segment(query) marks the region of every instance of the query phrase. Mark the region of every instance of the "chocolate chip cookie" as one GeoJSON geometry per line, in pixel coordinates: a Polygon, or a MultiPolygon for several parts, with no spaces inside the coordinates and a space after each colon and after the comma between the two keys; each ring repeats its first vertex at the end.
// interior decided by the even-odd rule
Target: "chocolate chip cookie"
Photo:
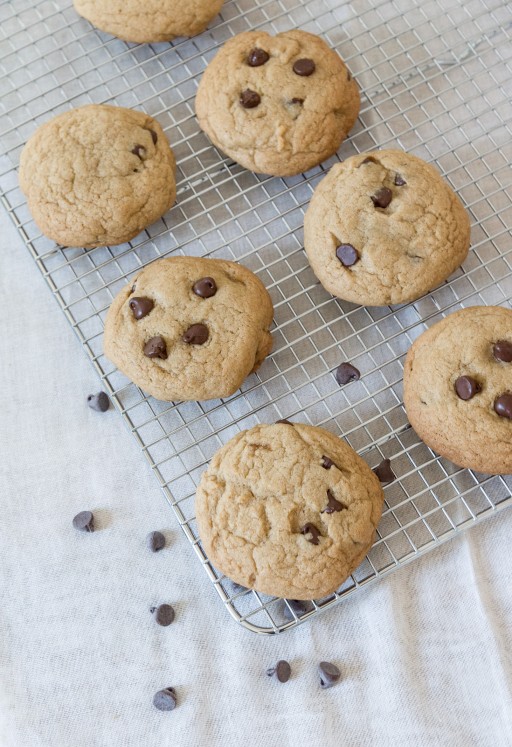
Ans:
{"type": "Polygon", "coordinates": [[[361,562],[372,544],[383,505],[383,493],[378,479],[364,461],[345,442],[323,429],[299,424],[278,423],[273,425],[260,425],[238,434],[216,453],[202,477],[196,493],[196,518],[203,547],[212,564],[236,583],[270,595],[295,599],[310,599],[323,597],[335,591],[361,562]]]}
{"type": "Polygon", "coordinates": [[[408,417],[414,429],[427,445],[459,466],[490,474],[512,474],[512,309],[491,307],[470,307],[451,314],[425,331],[413,344],[407,355],[404,370],[404,401],[408,417]]]}
{"type": "Polygon", "coordinates": [[[74,6],[77,12],[101,30],[127,41],[136,42],[158,42],[170,40],[177,36],[191,37],[201,33],[219,12],[223,4],[223,0],[151,0],[74,0],[74,6]]]}
{"type": "Polygon", "coordinates": [[[468,215],[458,197],[433,166],[416,157],[398,150],[382,150],[351,157],[333,167],[315,190],[305,216],[304,233],[305,248],[311,267],[325,289],[339,298],[363,305],[374,306],[402,303],[416,299],[442,282],[463,262],[468,252],[470,240],[470,224],[468,215]]]}
{"type": "Polygon", "coordinates": [[[264,286],[252,272],[240,265],[230,261],[185,257],[173,257],[155,261],[140,271],[135,277],[114,299],[105,322],[104,349],[106,355],[121,371],[146,392],[161,400],[204,400],[231,396],[250,373],[256,370],[271,350],[272,341],[269,329],[273,316],[272,302],[264,286]]]}
{"type": "Polygon", "coordinates": [[[196,96],[196,112],[201,127],[217,147],[244,167],[256,172],[280,176],[298,174],[318,164],[333,155],[356,121],[360,103],[358,87],[341,58],[318,37],[306,32],[293,30],[272,36],[260,31],[241,33],[227,42],[205,70],[196,96]]]}
{"type": "Polygon", "coordinates": [[[106,105],[89,105],[68,111],[43,124],[28,141],[21,153],[19,175],[20,185],[36,223],[45,235],[62,245],[89,248],[106,245],[116,245],[130,240],[147,226],[162,216],[173,204],[176,196],[174,155],[158,122],[142,112],[106,105]]]}

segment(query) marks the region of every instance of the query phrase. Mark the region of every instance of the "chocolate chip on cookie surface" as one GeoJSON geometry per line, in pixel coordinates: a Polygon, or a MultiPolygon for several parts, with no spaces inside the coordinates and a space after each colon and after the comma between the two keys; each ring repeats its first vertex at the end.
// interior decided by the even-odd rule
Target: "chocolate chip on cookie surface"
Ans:
{"type": "Polygon", "coordinates": [[[383,150],[351,157],[333,167],[316,188],[305,215],[304,226],[304,245],[312,269],[326,290],[337,297],[356,303],[372,306],[401,303],[416,299],[442,282],[463,262],[469,249],[470,233],[469,217],[458,197],[433,166],[412,155],[396,150],[383,150]]]}
{"type": "Polygon", "coordinates": [[[512,309],[488,306],[467,308],[451,314],[422,333],[412,346],[407,355],[404,368],[404,401],[408,417],[414,429],[427,445],[459,466],[491,474],[507,474],[512,472],[512,360],[507,360],[508,356],[500,357],[502,351],[512,344],[512,309]]]}
{"type": "Polygon", "coordinates": [[[383,494],[379,481],[368,466],[345,442],[323,429],[296,423],[291,428],[278,425],[260,425],[238,434],[216,453],[202,477],[196,495],[196,515],[200,537],[206,554],[217,569],[244,586],[267,594],[298,600],[319,598],[333,592],[361,562],[372,543],[383,505],[383,494]]]}
{"type": "Polygon", "coordinates": [[[230,396],[261,363],[271,350],[272,342],[269,330],[273,315],[272,302],[264,286],[252,272],[240,265],[229,261],[188,257],[173,257],[155,261],[144,268],[114,299],[105,322],[104,351],[120,370],[145,391],[162,400],[203,400],[230,396]]]}
{"type": "Polygon", "coordinates": [[[333,155],[354,124],[359,111],[360,99],[357,84],[348,74],[344,62],[321,38],[307,32],[293,30],[272,36],[262,31],[245,32],[237,35],[226,43],[205,70],[196,95],[196,112],[201,127],[217,147],[244,167],[256,172],[281,176],[296,174],[315,166],[333,155]]]}
{"type": "Polygon", "coordinates": [[[165,213],[173,204],[176,196],[174,155],[158,122],[142,112],[108,105],[89,105],[68,111],[43,124],[27,142],[20,156],[19,182],[35,221],[45,235],[62,245],[88,248],[119,244],[130,240],[165,213]]]}

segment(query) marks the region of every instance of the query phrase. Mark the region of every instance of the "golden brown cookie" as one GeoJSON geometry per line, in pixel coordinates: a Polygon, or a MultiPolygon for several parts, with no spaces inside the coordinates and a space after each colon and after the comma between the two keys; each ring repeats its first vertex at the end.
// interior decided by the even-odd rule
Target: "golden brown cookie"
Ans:
{"type": "Polygon", "coordinates": [[[237,390],[249,374],[257,369],[271,350],[272,340],[269,330],[273,316],[273,306],[269,295],[262,283],[252,272],[237,263],[221,260],[186,257],[172,257],[158,260],[144,267],[114,299],[105,322],[104,353],[121,371],[146,392],[161,400],[205,400],[229,396],[237,390]]]}
{"type": "Polygon", "coordinates": [[[491,307],[470,307],[451,314],[425,331],[413,344],[407,355],[404,370],[404,401],[408,417],[414,429],[428,446],[457,465],[492,474],[512,474],[512,309],[491,307]]]}
{"type": "Polygon", "coordinates": [[[313,271],[327,291],[342,299],[363,305],[374,306],[402,303],[416,299],[442,282],[464,261],[470,245],[470,224],[468,215],[458,197],[433,166],[414,156],[399,150],[382,150],[351,157],[334,166],[316,188],[305,215],[304,226],[305,249],[313,271]]]}
{"type": "Polygon", "coordinates": [[[101,30],[127,41],[136,42],[155,42],[168,41],[177,36],[191,37],[201,33],[219,12],[224,0],[78,0],[74,0],[74,6],[77,12],[101,30]]]}
{"type": "Polygon", "coordinates": [[[303,31],[293,30],[272,36],[262,31],[246,32],[237,35],[226,43],[205,70],[196,95],[196,113],[201,127],[217,147],[244,167],[256,172],[280,176],[300,173],[322,162],[334,154],[356,121],[360,103],[358,87],[341,58],[319,37],[303,31]]]}
{"type": "Polygon", "coordinates": [[[42,125],[29,140],[21,153],[19,175],[20,185],[36,223],[45,235],[62,245],[88,248],[125,243],[163,215],[174,204],[176,193],[174,155],[158,122],[142,112],[106,105],[89,105],[67,111],[42,125]]]}
{"type": "Polygon", "coordinates": [[[260,425],[238,434],[216,453],[202,477],[196,495],[196,515],[200,537],[205,551],[213,565],[235,582],[266,594],[295,599],[311,599],[323,597],[335,591],[361,562],[372,544],[383,505],[383,493],[379,481],[365,462],[345,442],[323,429],[299,424],[260,425]]]}

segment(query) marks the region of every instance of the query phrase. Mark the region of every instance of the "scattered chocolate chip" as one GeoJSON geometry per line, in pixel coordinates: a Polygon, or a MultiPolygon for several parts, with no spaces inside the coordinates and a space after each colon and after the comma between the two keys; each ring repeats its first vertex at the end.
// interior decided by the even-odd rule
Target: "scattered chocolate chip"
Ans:
{"type": "Polygon", "coordinates": [[[481,391],[481,386],[476,380],[468,376],[460,376],[455,382],[454,388],[459,398],[466,401],[470,399],[481,391]]]}
{"type": "Polygon", "coordinates": [[[350,382],[350,381],[359,380],[360,376],[360,371],[351,364],[349,363],[341,363],[338,367],[335,372],[335,377],[338,384],[342,386],[350,382]]]}
{"type": "Polygon", "coordinates": [[[145,345],[143,350],[145,355],[150,358],[159,358],[165,360],[168,356],[167,352],[166,343],[164,339],[160,336],[156,336],[147,341],[145,345]]]}
{"type": "Polygon", "coordinates": [[[512,342],[504,340],[499,340],[494,344],[493,349],[493,354],[496,359],[500,361],[508,363],[512,362],[512,342]]]}
{"type": "Polygon", "coordinates": [[[205,343],[208,339],[209,335],[208,329],[205,325],[200,323],[201,324],[195,324],[189,327],[186,332],[182,336],[182,341],[188,344],[197,345],[201,345],[205,343]]]}
{"type": "Polygon", "coordinates": [[[304,103],[304,99],[302,98],[292,98],[290,102],[292,104],[298,104],[302,105],[304,103]]]}
{"type": "Polygon", "coordinates": [[[157,531],[153,531],[146,536],[146,542],[148,547],[151,552],[156,552],[160,550],[165,547],[165,536],[161,532],[157,531]]]}
{"type": "Polygon", "coordinates": [[[246,90],[242,92],[239,99],[240,103],[243,107],[248,109],[257,107],[260,103],[261,99],[258,93],[250,89],[246,89],[246,90]]]}
{"type": "Polygon", "coordinates": [[[217,287],[214,279],[210,277],[204,277],[194,283],[193,288],[193,292],[198,296],[202,298],[209,298],[214,296],[217,291],[217,287]]]}
{"type": "Polygon", "coordinates": [[[306,535],[310,534],[311,538],[306,537],[307,541],[315,545],[319,545],[319,537],[321,536],[320,532],[314,524],[310,523],[306,523],[300,530],[301,534],[306,535]]]}
{"type": "Polygon", "coordinates": [[[82,511],[75,516],[72,521],[73,527],[79,531],[86,532],[94,532],[94,517],[92,512],[88,511],[82,511]]]}
{"type": "Polygon", "coordinates": [[[390,466],[390,459],[386,458],[381,461],[373,470],[373,471],[381,483],[387,483],[391,482],[396,479],[396,478],[390,466]]]}
{"type": "Polygon", "coordinates": [[[150,132],[152,139],[154,145],[156,145],[158,137],[156,132],[154,130],[150,129],[148,131],[150,132]]]}
{"type": "Polygon", "coordinates": [[[290,421],[286,419],[281,419],[277,421],[276,420],[276,424],[282,424],[291,425],[293,426],[294,424],[290,421]]]}
{"type": "Polygon", "coordinates": [[[132,150],[131,153],[137,156],[138,158],[142,160],[145,158],[146,154],[146,150],[144,146],[140,145],[136,145],[132,150]]]}
{"type": "Polygon", "coordinates": [[[252,67],[258,67],[264,65],[270,58],[268,53],[264,50],[260,48],[254,48],[249,54],[247,58],[247,64],[252,67]]]}
{"type": "Polygon", "coordinates": [[[290,665],[287,661],[283,660],[279,660],[275,666],[267,669],[266,674],[270,677],[275,675],[279,682],[283,683],[287,682],[290,678],[291,674],[291,669],[290,665]]]}
{"type": "Polygon", "coordinates": [[[494,405],[494,409],[496,413],[500,416],[508,419],[512,419],[512,393],[504,393],[495,399],[494,405]]]}
{"type": "Polygon", "coordinates": [[[333,465],[334,467],[334,462],[328,457],[324,455],[322,457],[322,464],[321,466],[325,469],[330,469],[333,465]]]}
{"type": "Polygon", "coordinates": [[[175,691],[173,687],[168,687],[156,693],[153,698],[153,704],[155,708],[161,711],[171,711],[175,708],[177,703],[177,699],[175,691]]]}
{"type": "Polygon", "coordinates": [[[346,505],[338,501],[334,496],[330,489],[327,490],[328,502],[326,508],[322,509],[320,513],[324,513],[331,514],[335,512],[339,512],[343,510],[348,508],[346,505]]]}
{"type": "Polygon", "coordinates": [[[139,320],[148,315],[154,307],[154,303],[153,300],[147,297],[134,297],[129,302],[129,306],[135,319],[139,320]]]}
{"type": "Polygon", "coordinates": [[[359,164],[358,168],[363,165],[370,164],[370,163],[377,164],[378,162],[374,157],[370,156],[368,156],[359,164]]]}
{"type": "Polygon", "coordinates": [[[105,412],[109,409],[110,405],[110,401],[108,396],[105,392],[101,391],[99,393],[93,394],[88,395],[87,400],[88,406],[92,409],[99,412],[105,412]]]}
{"type": "Polygon", "coordinates": [[[305,58],[296,61],[293,65],[293,70],[297,75],[305,77],[309,77],[315,72],[316,66],[313,60],[305,58]]]}
{"type": "Polygon", "coordinates": [[[332,663],[323,661],[318,664],[318,670],[320,677],[320,684],[323,689],[330,688],[338,682],[341,676],[341,673],[338,667],[332,663]]]}
{"type": "Polygon", "coordinates": [[[390,189],[386,187],[381,187],[370,197],[375,207],[386,208],[390,203],[392,199],[392,193],[390,189]]]}
{"type": "Polygon", "coordinates": [[[336,255],[339,260],[345,267],[349,267],[354,265],[359,259],[359,254],[353,246],[349,244],[343,244],[338,246],[336,250],[336,255]]]}
{"type": "Polygon", "coordinates": [[[403,178],[399,173],[396,173],[395,176],[394,180],[394,184],[397,186],[404,186],[406,185],[406,181],[403,178]]]}
{"type": "Polygon", "coordinates": [[[299,618],[304,614],[310,610],[311,606],[309,602],[301,600],[297,600],[287,599],[285,604],[283,608],[283,613],[287,621],[296,620],[292,613],[292,612],[296,614],[294,615],[299,618]]]}
{"type": "Polygon", "coordinates": [[[175,613],[174,608],[170,605],[166,604],[162,604],[157,607],[152,607],[150,611],[154,616],[155,620],[158,625],[166,627],[170,625],[174,621],[175,617],[175,613]]]}

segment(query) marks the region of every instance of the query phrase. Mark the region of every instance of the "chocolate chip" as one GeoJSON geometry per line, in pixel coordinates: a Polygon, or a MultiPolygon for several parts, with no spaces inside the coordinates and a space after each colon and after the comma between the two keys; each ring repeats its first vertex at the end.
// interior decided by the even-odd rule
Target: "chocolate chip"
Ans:
{"type": "Polygon", "coordinates": [[[306,535],[310,534],[311,538],[306,537],[307,541],[315,545],[319,545],[319,537],[321,536],[320,532],[314,524],[310,523],[306,523],[300,530],[301,534],[306,535]]]}
{"type": "Polygon", "coordinates": [[[346,505],[338,501],[334,496],[330,489],[327,490],[328,502],[326,508],[322,509],[320,513],[324,513],[331,514],[335,512],[339,512],[343,510],[348,508],[346,505]]]}
{"type": "Polygon", "coordinates": [[[352,78],[352,76],[349,70],[347,70],[347,81],[350,81],[352,78]]]}
{"type": "Polygon", "coordinates": [[[333,465],[334,467],[334,462],[328,457],[324,455],[322,457],[322,464],[321,466],[325,469],[330,469],[333,465]]]}
{"type": "Polygon", "coordinates": [[[261,99],[258,93],[250,89],[246,89],[246,90],[242,92],[239,99],[240,103],[243,107],[248,109],[257,107],[260,103],[261,99]]]}
{"type": "Polygon", "coordinates": [[[287,682],[290,678],[291,674],[291,669],[290,665],[287,661],[283,660],[279,660],[275,666],[267,669],[266,674],[271,678],[274,674],[279,682],[283,683],[287,682]]]}
{"type": "Polygon", "coordinates": [[[269,54],[261,48],[254,48],[249,54],[247,58],[247,64],[252,67],[258,67],[264,65],[269,59],[269,54]]]}
{"type": "Polygon", "coordinates": [[[276,424],[282,424],[291,425],[293,426],[294,424],[290,421],[286,419],[281,419],[277,421],[276,420],[276,424]]]}
{"type": "Polygon", "coordinates": [[[386,458],[380,462],[381,463],[374,468],[373,467],[373,471],[380,481],[382,483],[387,483],[391,482],[396,479],[396,478],[390,466],[390,459],[386,458]]]}
{"type": "Polygon", "coordinates": [[[93,394],[88,395],[87,400],[89,407],[94,410],[100,412],[105,412],[109,409],[110,405],[110,401],[108,396],[105,392],[101,391],[99,393],[93,394]]]}
{"type": "Polygon", "coordinates": [[[94,517],[92,512],[88,511],[82,511],[75,516],[72,521],[73,527],[79,531],[86,532],[94,532],[94,517]]]}
{"type": "Polygon", "coordinates": [[[494,344],[493,349],[493,354],[496,359],[500,361],[508,363],[512,362],[512,342],[504,340],[499,340],[494,344]]]}
{"type": "Polygon", "coordinates": [[[314,61],[310,59],[304,58],[296,61],[293,65],[293,70],[297,75],[305,77],[311,76],[315,71],[316,67],[314,61]]]}
{"type": "Polygon", "coordinates": [[[131,293],[135,292],[136,286],[135,282],[132,286],[130,293],[131,293]]]}
{"type": "Polygon", "coordinates": [[[155,620],[158,625],[166,627],[170,625],[174,621],[175,617],[175,613],[174,608],[170,605],[166,604],[162,604],[157,607],[152,607],[150,611],[154,616],[155,620]]]}
{"type": "Polygon", "coordinates": [[[145,355],[150,358],[159,358],[165,360],[168,356],[167,352],[166,343],[164,339],[160,336],[155,336],[146,342],[143,350],[145,355]]]}
{"type": "Polygon", "coordinates": [[[201,345],[205,343],[208,339],[209,335],[208,329],[205,325],[200,323],[201,324],[195,324],[189,327],[186,332],[182,336],[182,341],[188,344],[197,345],[201,345]]]}
{"type": "Polygon", "coordinates": [[[335,376],[337,383],[341,386],[360,378],[360,371],[351,364],[349,363],[341,363],[338,367],[335,372],[335,376]]]}
{"type": "Polygon", "coordinates": [[[481,391],[481,386],[474,378],[467,376],[460,376],[455,382],[455,390],[459,398],[466,401],[470,399],[481,391]]]}
{"type": "Polygon", "coordinates": [[[154,130],[150,129],[147,130],[150,132],[152,139],[154,145],[156,145],[158,137],[156,132],[154,130]]]}
{"type": "Polygon", "coordinates": [[[495,399],[494,405],[494,409],[496,413],[500,416],[508,419],[512,419],[512,393],[504,393],[495,399]]]}
{"type": "Polygon", "coordinates": [[[375,207],[386,208],[390,203],[392,199],[392,193],[390,189],[386,187],[381,187],[370,197],[375,207]]]}
{"type": "Polygon", "coordinates": [[[406,185],[406,181],[403,178],[399,173],[396,173],[395,176],[394,180],[394,184],[397,186],[402,186],[406,185]]]}
{"type": "Polygon", "coordinates": [[[336,255],[339,260],[344,266],[349,267],[354,265],[359,259],[359,254],[353,246],[349,244],[343,244],[338,246],[336,250],[336,255]]]}
{"type": "Polygon", "coordinates": [[[358,168],[363,165],[373,163],[373,164],[377,164],[378,162],[374,157],[368,156],[359,164],[358,168]]]}
{"type": "Polygon", "coordinates": [[[138,158],[142,160],[145,158],[146,154],[146,150],[144,146],[140,145],[136,145],[132,150],[131,153],[137,156],[138,158]]]}
{"type": "Polygon", "coordinates": [[[332,663],[323,661],[319,663],[318,670],[320,677],[320,684],[323,689],[330,688],[338,682],[341,676],[341,673],[338,667],[332,663]]]}
{"type": "Polygon", "coordinates": [[[217,287],[214,279],[210,277],[204,277],[194,283],[193,288],[193,292],[198,296],[202,298],[209,298],[214,296],[217,291],[217,287]]]}
{"type": "Polygon", "coordinates": [[[304,99],[302,98],[292,98],[290,102],[292,104],[298,104],[302,105],[304,103],[304,99]]]}
{"type": "Polygon", "coordinates": [[[161,711],[171,711],[175,708],[177,703],[177,699],[175,691],[173,687],[168,687],[156,693],[153,698],[153,704],[155,708],[161,711]]]}
{"type": "Polygon", "coordinates": [[[283,613],[287,621],[291,621],[296,619],[291,612],[295,613],[295,616],[299,618],[311,609],[311,605],[308,601],[287,599],[283,609],[283,613]]]}
{"type": "Polygon", "coordinates": [[[129,302],[129,306],[135,319],[139,320],[148,315],[154,307],[154,303],[153,300],[147,297],[134,297],[129,302]]]}
{"type": "Polygon", "coordinates": [[[156,552],[160,550],[165,547],[165,536],[161,532],[157,531],[153,531],[146,536],[146,541],[148,548],[151,552],[156,552]]]}

